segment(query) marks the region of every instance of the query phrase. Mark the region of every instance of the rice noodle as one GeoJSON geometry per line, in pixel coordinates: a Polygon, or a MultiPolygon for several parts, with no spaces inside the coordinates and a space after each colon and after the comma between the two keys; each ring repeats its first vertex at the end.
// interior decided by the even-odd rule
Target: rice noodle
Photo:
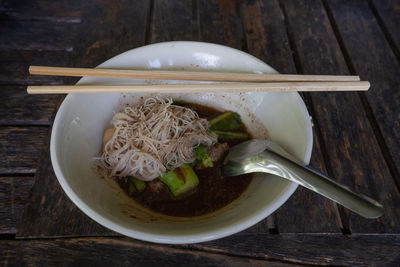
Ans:
{"type": "Polygon", "coordinates": [[[189,108],[173,105],[171,98],[163,99],[155,97],[148,98],[140,105],[127,107],[121,112],[114,115],[112,121],[115,131],[112,137],[105,145],[103,154],[100,159],[100,166],[105,169],[109,176],[125,177],[130,176],[146,181],[150,181],[163,174],[167,171],[178,167],[184,163],[192,163],[195,159],[195,155],[194,148],[201,144],[210,145],[216,142],[216,136],[208,132],[209,124],[207,120],[199,118],[198,114],[189,108]]]}

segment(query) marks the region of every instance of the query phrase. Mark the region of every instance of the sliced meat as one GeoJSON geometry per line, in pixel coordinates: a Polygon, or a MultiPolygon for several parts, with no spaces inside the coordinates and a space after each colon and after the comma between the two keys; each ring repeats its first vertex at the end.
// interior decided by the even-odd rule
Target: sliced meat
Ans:
{"type": "Polygon", "coordinates": [[[209,152],[213,162],[219,161],[225,154],[228,151],[229,147],[228,143],[224,142],[226,143],[217,143],[215,144],[211,147],[209,152]]]}
{"type": "Polygon", "coordinates": [[[147,183],[148,187],[149,185],[150,190],[157,193],[161,191],[165,186],[159,179],[155,179],[147,183]]]}

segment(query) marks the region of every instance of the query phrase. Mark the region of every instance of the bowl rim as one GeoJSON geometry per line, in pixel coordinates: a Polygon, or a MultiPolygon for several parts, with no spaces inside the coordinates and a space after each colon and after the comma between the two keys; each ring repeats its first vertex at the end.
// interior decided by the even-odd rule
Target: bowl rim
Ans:
{"type": "MultiPolygon", "coordinates": [[[[72,95],[67,95],[60,106],[55,117],[52,129],[50,143],[50,155],[52,164],[56,177],[65,193],[76,206],[94,221],[111,230],[136,239],[157,243],[170,244],[185,244],[205,242],[225,237],[237,233],[250,227],[261,221],[274,212],[285,203],[298,187],[298,184],[292,182],[284,192],[270,205],[257,214],[242,221],[238,224],[224,228],[201,233],[180,235],[172,234],[158,234],[146,233],[124,227],[99,214],[91,208],[83,201],[79,197],[72,189],[69,185],[63,174],[59,163],[57,145],[57,139],[60,129],[59,125],[61,118],[72,99],[72,95]]],[[[187,46],[201,46],[217,47],[229,50],[232,52],[242,54],[265,65],[270,66],[257,58],[245,52],[229,47],[217,44],[191,41],[174,41],[172,42],[164,42],[152,44],[128,50],[111,58],[96,67],[99,67],[111,60],[125,55],[133,51],[138,52],[142,49],[157,48],[170,45],[187,46]]],[[[304,158],[304,162],[308,163],[311,157],[313,142],[313,136],[311,119],[305,119],[308,144],[304,158]]],[[[298,93],[294,93],[298,99],[299,106],[305,118],[311,118],[304,102],[298,93]]],[[[77,84],[81,81],[80,79],[77,84]]]]}

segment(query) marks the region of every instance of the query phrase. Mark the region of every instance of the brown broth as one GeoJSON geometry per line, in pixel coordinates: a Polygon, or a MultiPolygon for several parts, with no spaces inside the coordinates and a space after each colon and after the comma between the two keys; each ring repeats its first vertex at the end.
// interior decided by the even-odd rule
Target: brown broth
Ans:
{"type": "MultiPolygon", "coordinates": [[[[159,193],[153,192],[147,185],[145,190],[139,194],[131,197],[138,203],[150,210],[171,216],[184,217],[189,217],[198,216],[210,213],[220,209],[227,205],[236,199],[246,190],[252,179],[252,174],[226,178],[221,175],[221,166],[223,158],[219,161],[214,163],[214,167],[200,170],[194,169],[199,179],[199,184],[195,190],[179,198],[175,198],[170,192],[167,186],[163,186],[159,193]]],[[[223,113],[212,108],[196,104],[191,103],[186,105],[195,110],[201,118],[206,118],[209,120],[223,113]]],[[[119,179],[119,186],[128,194],[129,183],[123,179],[119,179]]],[[[245,140],[233,140],[228,143],[230,147],[245,140]]],[[[245,127],[237,131],[248,133],[245,127]]]]}

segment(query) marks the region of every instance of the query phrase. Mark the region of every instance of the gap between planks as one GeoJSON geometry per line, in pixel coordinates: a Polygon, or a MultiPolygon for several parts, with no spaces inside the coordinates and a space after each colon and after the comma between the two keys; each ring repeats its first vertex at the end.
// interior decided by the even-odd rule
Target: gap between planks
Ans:
{"type": "Polygon", "coordinates": [[[384,22],[375,5],[371,0],[367,0],[368,5],[374,16],[376,20],[388,43],[392,50],[398,61],[399,63],[400,61],[400,52],[399,48],[396,44],[395,40],[393,38],[384,22]]]}
{"type": "MultiPolygon", "coordinates": [[[[389,148],[386,142],[383,134],[379,127],[378,122],[375,116],[370,103],[367,97],[364,93],[359,92],[358,95],[365,111],[368,120],[374,133],[376,139],[379,145],[379,147],[387,165],[397,189],[400,191],[400,172],[397,168],[395,163],[391,155],[390,156],[389,148]]],[[[326,0],[322,0],[323,5],[340,48],[344,57],[347,66],[349,70],[352,75],[358,75],[357,71],[351,58],[350,54],[345,45],[345,43],[339,31],[339,28],[335,21],[333,13],[329,5],[326,0]]],[[[379,19],[377,19],[378,24],[380,27],[382,29],[383,25],[379,25],[379,19]]],[[[368,0],[369,5],[370,9],[372,4],[372,3],[368,0]]],[[[373,14],[377,16],[371,8],[373,14]]],[[[382,30],[385,36],[386,37],[385,31],[382,30]]]]}
{"type": "MultiPolygon", "coordinates": [[[[312,116],[316,113],[311,97],[307,94],[303,94],[303,97],[308,104],[311,109],[311,115],[314,122],[315,122],[313,127],[318,138],[320,146],[324,164],[328,175],[332,177],[332,168],[329,159],[326,146],[319,126],[320,124],[317,120],[316,116],[312,116]]],[[[279,6],[281,11],[283,15],[286,32],[288,37],[289,45],[293,53],[292,55],[295,66],[297,73],[303,74],[305,72],[302,66],[297,46],[295,43],[287,13],[284,5],[281,0],[278,0],[279,6]]],[[[336,214],[338,225],[343,234],[352,234],[349,226],[348,219],[345,213],[344,208],[338,205],[332,201],[331,203],[336,214]]]]}

